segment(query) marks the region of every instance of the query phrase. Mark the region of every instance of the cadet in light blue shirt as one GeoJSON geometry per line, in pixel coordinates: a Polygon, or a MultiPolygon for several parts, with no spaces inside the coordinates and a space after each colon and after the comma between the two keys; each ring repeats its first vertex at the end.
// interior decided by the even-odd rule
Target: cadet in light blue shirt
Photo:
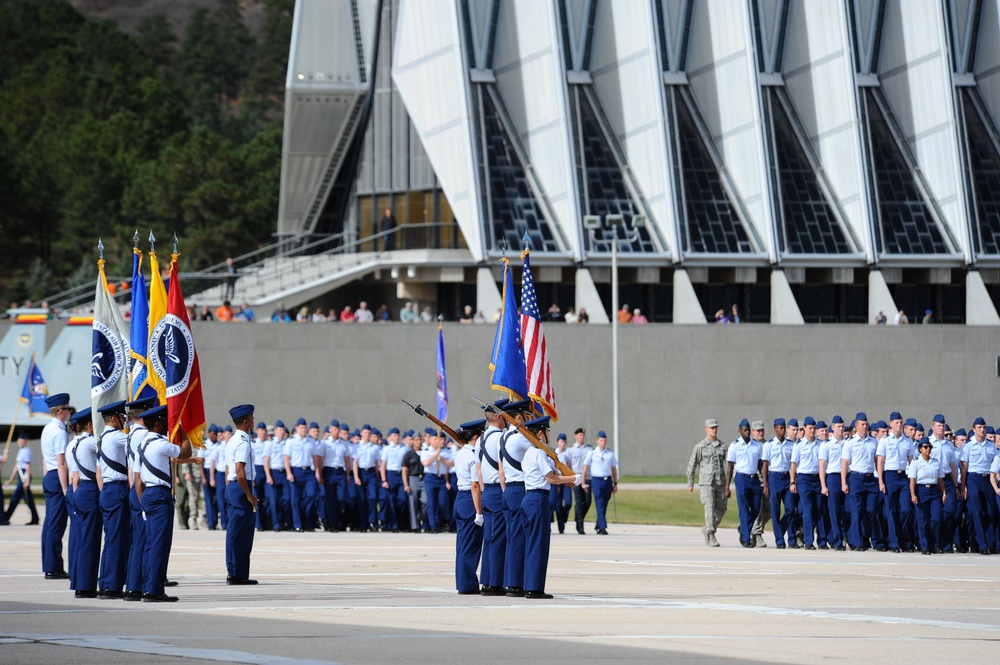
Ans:
{"type": "Polygon", "coordinates": [[[264,461],[268,440],[267,427],[264,422],[257,422],[256,427],[256,436],[251,443],[254,462],[253,491],[258,503],[255,516],[255,527],[257,531],[262,531],[266,528],[270,528],[269,510],[265,498],[267,482],[267,478],[264,468],[264,461]]]}
{"type": "Polygon", "coordinates": [[[265,501],[269,512],[272,531],[279,532],[290,523],[290,516],[291,508],[289,499],[290,491],[286,473],[284,458],[284,449],[286,441],[286,430],[283,421],[277,420],[274,427],[274,438],[266,443],[263,460],[264,472],[266,480],[265,495],[265,501]]]}
{"type": "Polygon", "coordinates": [[[827,549],[827,531],[822,516],[824,512],[822,487],[819,476],[819,467],[820,443],[816,436],[816,431],[821,424],[825,430],[825,423],[821,421],[818,424],[812,416],[807,416],[803,423],[803,436],[793,447],[790,466],[791,492],[799,496],[799,511],[801,515],[805,550],[815,550],[814,538],[820,549],[827,549]]]}
{"type": "Polygon", "coordinates": [[[956,532],[958,512],[961,503],[958,499],[958,491],[960,486],[958,450],[945,436],[946,422],[943,414],[937,413],[933,419],[931,429],[932,433],[928,438],[932,446],[930,457],[941,465],[944,476],[945,489],[951,499],[942,506],[940,546],[943,552],[950,553],[954,551],[952,535],[956,532]]]}
{"type": "Polygon", "coordinates": [[[388,432],[388,444],[381,449],[381,476],[383,489],[387,491],[388,497],[386,514],[387,528],[394,533],[398,533],[400,529],[399,524],[408,524],[408,498],[404,489],[402,478],[403,459],[408,449],[399,443],[400,433],[399,428],[393,427],[388,432]]]}
{"type": "Polygon", "coordinates": [[[973,435],[960,450],[961,485],[959,489],[959,496],[966,499],[973,524],[975,537],[981,554],[986,554],[998,550],[997,535],[997,512],[996,495],[990,482],[990,472],[997,452],[994,444],[986,439],[986,421],[981,417],[976,417],[973,426],[973,435]]]}
{"type": "Polygon", "coordinates": [[[299,418],[296,423],[295,434],[286,441],[284,451],[286,476],[290,489],[290,501],[292,510],[293,526],[296,532],[315,531],[316,518],[315,509],[315,499],[317,488],[314,469],[315,441],[307,435],[308,424],[304,418],[299,418]]]}
{"type": "Polygon", "coordinates": [[[739,425],[741,436],[730,445],[727,454],[727,497],[729,493],[729,487],[735,476],[737,497],[740,520],[740,542],[745,547],[754,547],[751,528],[760,510],[763,493],[760,477],[762,448],[764,432],[763,421],[754,421],[753,428],[746,418],[739,425]]]}
{"type": "Polygon", "coordinates": [[[935,551],[941,551],[938,542],[942,502],[947,502],[947,494],[943,480],[943,471],[939,463],[930,458],[932,443],[925,437],[918,445],[920,456],[913,460],[906,471],[909,479],[911,502],[915,505],[918,529],[918,537],[922,553],[928,555],[935,551]]]}
{"type": "Polygon", "coordinates": [[[819,460],[821,491],[827,498],[828,528],[827,540],[830,547],[840,551],[845,549],[843,541],[846,530],[845,496],[841,479],[841,455],[844,442],[844,421],[840,415],[835,415],[831,421],[831,436],[820,445],[819,460]]]}
{"type": "MultiPolygon", "coordinates": [[[[790,490],[790,465],[794,442],[785,438],[783,434],[787,425],[783,418],[776,418],[773,423],[776,436],[762,445],[761,457],[762,462],[761,475],[763,494],[769,498],[769,509],[776,547],[783,550],[786,546],[786,536],[790,547],[797,548],[795,515],[797,498],[790,490]]],[[[793,427],[797,427],[797,421],[792,418],[793,427]]]]}
{"type": "Polygon", "coordinates": [[[617,460],[614,452],[606,448],[607,439],[604,431],[599,431],[597,435],[596,446],[587,456],[581,477],[586,478],[589,471],[590,477],[590,483],[593,489],[593,500],[596,508],[597,518],[596,528],[599,535],[607,535],[606,508],[613,494],[617,492],[617,460]]]}
{"type": "Polygon", "coordinates": [[[859,412],[855,419],[856,434],[844,444],[842,451],[842,487],[847,497],[851,514],[851,521],[848,537],[848,541],[852,549],[863,551],[869,548],[873,532],[873,520],[876,512],[878,487],[875,475],[875,455],[878,443],[869,433],[867,417],[864,412],[859,412]]]}
{"type": "Polygon", "coordinates": [[[900,552],[903,548],[910,549],[909,537],[907,533],[907,525],[910,521],[909,513],[911,508],[906,470],[912,457],[913,442],[903,433],[903,421],[900,413],[895,411],[890,414],[889,431],[878,443],[876,451],[876,465],[879,482],[879,489],[883,496],[883,516],[888,529],[888,545],[891,551],[900,552]]]}

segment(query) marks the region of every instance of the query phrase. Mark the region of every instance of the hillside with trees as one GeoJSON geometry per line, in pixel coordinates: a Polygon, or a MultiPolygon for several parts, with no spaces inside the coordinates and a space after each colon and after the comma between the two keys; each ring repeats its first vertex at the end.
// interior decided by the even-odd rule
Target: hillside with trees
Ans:
{"type": "Polygon", "coordinates": [[[176,34],[172,20],[160,12],[139,18],[130,34],[114,22],[86,17],[65,0],[0,0],[0,292],[5,303],[38,298],[94,279],[97,240],[102,237],[110,275],[128,275],[131,271],[131,239],[137,227],[143,240],[153,229],[162,255],[175,231],[179,238],[186,272],[270,243],[278,208],[283,98],[294,0],[263,0],[255,4],[263,11],[252,33],[238,0],[221,0],[192,10],[182,33],[176,34]]]}

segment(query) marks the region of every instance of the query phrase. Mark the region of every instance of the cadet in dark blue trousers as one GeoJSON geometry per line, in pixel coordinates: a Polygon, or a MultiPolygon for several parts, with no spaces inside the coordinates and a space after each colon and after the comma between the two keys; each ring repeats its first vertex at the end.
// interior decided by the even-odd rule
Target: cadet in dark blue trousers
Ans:
{"type": "Polygon", "coordinates": [[[480,594],[479,581],[476,572],[481,558],[483,542],[483,526],[482,491],[478,469],[479,465],[476,449],[476,442],[486,427],[486,419],[461,424],[459,433],[467,443],[459,448],[454,457],[454,467],[456,475],[457,494],[453,511],[456,524],[456,562],[455,567],[457,593],[464,595],[480,594]]]}
{"type": "Polygon", "coordinates": [[[229,412],[234,422],[235,430],[227,445],[227,456],[230,462],[225,493],[230,515],[227,528],[226,551],[227,585],[252,585],[258,582],[249,578],[250,568],[250,556],[254,541],[255,517],[258,501],[253,493],[255,468],[255,462],[249,433],[253,425],[254,405],[245,404],[231,408],[229,412]]]}
{"type": "Polygon", "coordinates": [[[64,564],[62,554],[62,540],[65,533],[68,516],[66,502],[66,494],[68,490],[68,477],[65,453],[68,442],[66,423],[70,416],[69,397],[68,393],[58,393],[45,398],[53,418],[44,428],[41,437],[41,450],[43,461],[43,489],[45,497],[46,508],[41,537],[42,567],[46,579],[68,579],[69,575],[64,564]]]}
{"type": "Polygon", "coordinates": [[[265,491],[265,502],[270,513],[271,529],[277,533],[291,523],[290,491],[286,476],[284,460],[284,450],[286,431],[283,421],[277,420],[274,427],[274,437],[267,444],[264,455],[265,491]]]}
{"type": "MultiPolygon", "coordinates": [[[[524,597],[525,533],[522,522],[521,504],[525,496],[525,482],[521,462],[526,451],[533,446],[517,429],[513,424],[501,436],[500,446],[501,452],[500,468],[501,482],[505,488],[503,495],[504,514],[507,526],[507,537],[506,556],[504,566],[504,585],[507,589],[506,595],[510,597],[524,597]]],[[[529,399],[518,402],[510,403],[503,407],[503,411],[513,417],[517,423],[523,425],[532,413],[532,408],[529,399]]]]}
{"type": "Polygon", "coordinates": [[[139,460],[138,449],[148,433],[140,414],[156,405],[156,397],[138,399],[126,404],[132,421],[128,435],[128,451],[130,483],[129,497],[130,521],[130,547],[127,564],[124,597],[128,601],[137,601],[141,599],[142,591],[142,566],[145,547],[145,522],[140,501],[136,492],[139,472],[139,460]]]}
{"type": "Polygon", "coordinates": [[[103,521],[99,502],[100,486],[97,468],[98,460],[97,442],[93,435],[93,427],[90,417],[92,411],[88,408],[76,413],[77,421],[88,433],[78,441],[72,453],[78,470],[72,478],[75,510],[79,526],[75,550],[70,550],[70,556],[75,559],[72,568],[75,598],[96,598],[101,550],[101,536],[103,521]]]}
{"type": "MultiPolygon", "coordinates": [[[[584,469],[581,475],[585,479],[590,473],[593,498],[596,509],[596,530],[599,535],[608,535],[606,513],[608,504],[613,496],[617,491],[617,460],[614,452],[606,449],[607,437],[605,431],[598,431],[596,441],[596,447],[587,454],[584,463],[584,469]]],[[[584,490],[588,488],[586,483],[583,483],[584,490]]]]}
{"type": "Polygon", "coordinates": [[[143,412],[141,416],[150,431],[139,448],[140,464],[140,474],[137,492],[147,519],[147,533],[143,564],[143,602],[176,602],[178,597],[165,595],[164,588],[174,525],[171,464],[172,459],[182,460],[191,457],[191,444],[182,427],[178,429],[182,442],[180,446],[170,443],[165,435],[167,431],[167,406],[163,405],[143,412]]]}
{"type": "Polygon", "coordinates": [[[98,451],[103,483],[100,494],[100,505],[104,527],[104,547],[101,558],[100,576],[98,582],[99,596],[108,599],[124,598],[123,589],[126,579],[128,556],[131,543],[127,456],[128,436],[124,431],[126,424],[126,402],[122,400],[101,407],[97,410],[104,418],[106,425],[100,439],[98,451]]]}
{"type": "Polygon", "coordinates": [[[740,541],[743,547],[753,548],[755,543],[751,535],[751,530],[761,506],[763,491],[760,475],[763,462],[761,458],[764,428],[763,421],[755,421],[751,424],[746,418],[739,425],[741,436],[729,446],[727,454],[727,469],[726,496],[730,496],[730,489],[734,476],[740,523],[740,541]]]}
{"type": "MultiPolygon", "coordinates": [[[[550,484],[582,484],[582,475],[560,476],[555,470],[555,462],[542,450],[532,445],[524,452],[521,464],[525,486],[525,494],[520,506],[521,514],[521,525],[524,535],[524,597],[528,599],[550,599],[554,596],[545,592],[545,586],[551,533],[549,504],[550,484]]],[[[547,443],[547,434],[550,418],[546,416],[526,423],[526,427],[538,433],[543,442],[547,443]]]]}
{"type": "MultiPolygon", "coordinates": [[[[485,413],[488,426],[479,440],[478,453],[483,483],[482,503],[484,518],[483,536],[484,540],[480,577],[482,584],[481,594],[485,596],[505,596],[504,581],[504,568],[507,536],[506,521],[503,508],[503,493],[499,476],[500,440],[504,432],[501,417],[488,408],[485,413]]],[[[501,400],[494,405],[501,408],[508,400],[501,400]]]]}
{"type": "Polygon", "coordinates": [[[262,531],[269,526],[270,520],[265,498],[266,476],[263,466],[263,462],[268,441],[267,428],[263,421],[256,424],[256,437],[252,442],[254,461],[254,494],[257,498],[258,504],[255,519],[256,531],[262,531]]]}
{"type": "Polygon", "coordinates": [[[9,523],[11,516],[22,499],[30,510],[31,520],[26,525],[37,525],[39,521],[38,515],[31,486],[32,470],[32,452],[28,445],[27,435],[23,432],[19,432],[17,441],[18,449],[15,463],[8,484],[16,480],[16,485],[5,513],[5,521],[9,523]]]}

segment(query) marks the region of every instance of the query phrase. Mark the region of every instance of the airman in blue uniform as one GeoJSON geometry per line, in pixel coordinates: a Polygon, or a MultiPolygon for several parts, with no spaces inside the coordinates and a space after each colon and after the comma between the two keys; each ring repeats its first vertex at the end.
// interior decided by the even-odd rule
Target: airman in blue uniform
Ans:
{"type": "Polygon", "coordinates": [[[75,548],[71,548],[70,556],[74,557],[72,568],[72,585],[76,598],[97,598],[98,578],[101,550],[101,535],[103,522],[99,499],[98,445],[93,433],[90,407],[75,414],[76,421],[85,430],[86,435],[78,439],[71,453],[75,463],[76,471],[73,475],[74,503],[77,526],[77,536],[75,540],[75,548]]]}
{"type": "Polygon", "coordinates": [[[867,415],[863,412],[858,412],[854,422],[856,434],[844,444],[841,454],[841,476],[842,488],[847,498],[851,516],[851,522],[848,534],[848,541],[852,550],[863,551],[869,548],[873,535],[873,519],[877,505],[876,494],[878,489],[875,471],[875,460],[878,441],[869,434],[867,415]]]}
{"type": "Polygon", "coordinates": [[[764,497],[760,476],[762,467],[763,421],[755,421],[751,424],[744,418],[739,425],[741,436],[731,444],[727,453],[727,479],[726,484],[728,497],[729,488],[735,477],[736,495],[740,521],[740,542],[744,547],[753,548],[755,543],[751,533],[751,529],[756,519],[764,497]]]}
{"type": "Polygon", "coordinates": [[[40,522],[34,500],[34,496],[31,489],[32,467],[32,452],[28,444],[27,434],[19,431],[17,440],[18,450],[13,470],[8,483],[14,482],[16,477],[16,486],[6,509],[5,518],[8,524],[14,511],[22,499],[30,510],[31,518],[27,525],[36,525],[40,522]]]}
{"type": "Polygon", "coordinates": [[[270,528],[270,518],[265,499],[266,475],[263,466],[266,448],[269,440],[266,423],[258,422],[255,429],[256,436],[251,443],[254,461],[254,485],[253,492],[258,501],[257,509],[255,511],[255,527],[257,531],[262,531],[266,528],[270,528]]]}
{"type": "Polygon", "coordinates": [[[65,533],[68,515],[66,503],[66,495],[69,487],[66,457],[66,450],[68,442],[66,423],[70,416],[69,395],[65,393],[56,393],[45,398],[53,419],[44,428],[41,437],[41,450],[43,461],[43,488],[46,505],[45,516],[41,534],[42,566],[46,579],[68,579],[69,575],[64,565],[62,554],[62,540],[65,533]]]}
{"type": "Polygon", "coordinates": [[[254,406],[247,404],[231,407],[229,413],[234,422],[235,430],[227,445],[227,456],[229,463],[225,495],[230,513],[226,538],[227,585],[252,585],[258,582],[250,577],[250,556],[252,551],[258,501],[253,492],[256,469],[253,446],[249,436],[253,426],[254,406]]]}
{"type": "Polygon", "coordinates": [[[101,598],[119,599],[124,597],[128,558],[131,542],[131,519],[129,500],[128,438],[126,433],[127,409],[125,400],[101,406],[98,410],[103,417],[106,425],[99,442],[99,459],[103,484],[100,493],[100,504],[104,529],[104,548],[102,553],[98,588],[101,598]]]}
{"type": "Polygon", "coordinates": [[[614,452],[606,449],[607,437],[605,431],[598,431],[596,439],[596,446],[587,456],[584,463],[584,468],[581,478],[585,478],[590,474],[590,485],[596,510],[596,531],[598,535],[608,535],[606,513],[608,504],[617,490],[618,477],[617,460],[614,452]]]}
{"type": "Polygon", "coordinates": [[[457,498],[453,509],[456,523],[456,560],[455,571],[457,592],[463,595],[480,594],[479,581],[476,572],[481,559],[483,540],[483,528],[484,518],[482,506],[482,490],[480,482],[479,463],[476,447],[477,442],[486,426],[486,419],[464,423],[460,427],[460,433],[466,442],[456,453],[453,460],[457,478],[457,498]]]}
{"type": "Polygon", "coordinates": [[[128,556],[124,597],[125,601],[137,601],[141,599],[143,582],[142,577],[142,569],[146,538],[145,519],[137,493],[137,486],[139,478],[139,460],[138,449],[149,432],[140,414],[156,405],[156,399],[151,397],[133,401],[126,404],[132,421],[127,435],[129,471],[130,547],[128,556]]]}
{"type": "MultiPolygon", "coordinates": [[[[478,453],[483,483],[482,505],[484,518],[483,531],[484,544],[481,567],[482,596],[501,596],[505,595],[504,582],[504,565],[506,554],[507,531],[505,515],[503,507],[503,491],[499,470],[501,454],[500,449],[500,440],[504,432],[503,422],[500,416],[488,408],[485,413],[487,426],[478,442],[478,453]]],[[[499,407],[504,406],[508,400],[502,400],[494,404],[499,407]]]]}

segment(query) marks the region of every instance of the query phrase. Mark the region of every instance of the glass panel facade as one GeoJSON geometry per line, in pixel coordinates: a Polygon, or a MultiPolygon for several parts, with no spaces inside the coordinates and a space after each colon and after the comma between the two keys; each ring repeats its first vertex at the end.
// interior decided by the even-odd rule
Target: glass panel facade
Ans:
{"type": "MultiPolygon", "coordinates": [[[[633,215],[641,212],[641,208],[634,203],[628,191],[622,172],[601,128],[598,118],[588,97],[581,88],[577,86],[575,97],[577,115],[574,119],[580,124],[575,134],[579,139],[577,159],[581,162],[583,176],[581,208],[586,210],[585,214],[604,216],[610,214],[622,214],[626,225],[617,229],[618,238],[623,240],[631,235],[630,230],[633,215]]],[[[619,244],[619,252],[655,252],[656,248],[650,237],[648,227],[639,227],[638,232],[639,238],[635,243],[619,244]]],[[[587,249],[610,252],[610,246],[604,242],[614,237],[615,232],[610,229],[601,229],[587,234],[587,249]],[[591,237],[596,241],[592,244],[591,237]]]]}
{"type": "Polygon", "coordinates": [[[870,138],[870,147],[877,201],[883,251],[890,254],[923,254],[946,253],[950,251],[934,219],[915,182],[911,172],[883,114],[870,90],[863,90],[870,138]]]}
{"type": "Polygon", "coordinates": [[[778,167],[778,184],[780,188],[781,213],[784,233],[785,251],[796,254],[834,253],[850,253],[851,249],[832,209],[821,190],[817,178],[797,137],[776,90],[771,89],[769,95],[775,154],[778,167]]]}
{"type": "Polygon", "coordinates": [[[524,168],[517,155],[513,144],[506,132],[490,95],[484,90],[481,96],[483,108],[485,147],[487,166],[487,177],[491,200],[490,225],[487,232],[491,249],[500,251],[500,238],[506,240],[507,248],[514,249],[522,247],[521,239],[527,232],[532,241],[532,251],[559,252],[559,247],[530,187],[524,168]]]}
{"type": "Polygon", "coordinates": [[[978,231],[978,238],[981,252],[987,254],[1000,254],[1000,156],[980,115],[967,90],[959,90],[962,96],[968,144],[969,165],[975,200],[975,227],[978,231]]]}
{"type": "Polygon", "coordinates": [[[675,95],[677,134],[680,149],[681,177],[684,196],[687,251],[695,253],[750,253],[755,251],[735,208],[726,193],[719,174],[703,141],[685,100],[679,95],[675,95]]]}

